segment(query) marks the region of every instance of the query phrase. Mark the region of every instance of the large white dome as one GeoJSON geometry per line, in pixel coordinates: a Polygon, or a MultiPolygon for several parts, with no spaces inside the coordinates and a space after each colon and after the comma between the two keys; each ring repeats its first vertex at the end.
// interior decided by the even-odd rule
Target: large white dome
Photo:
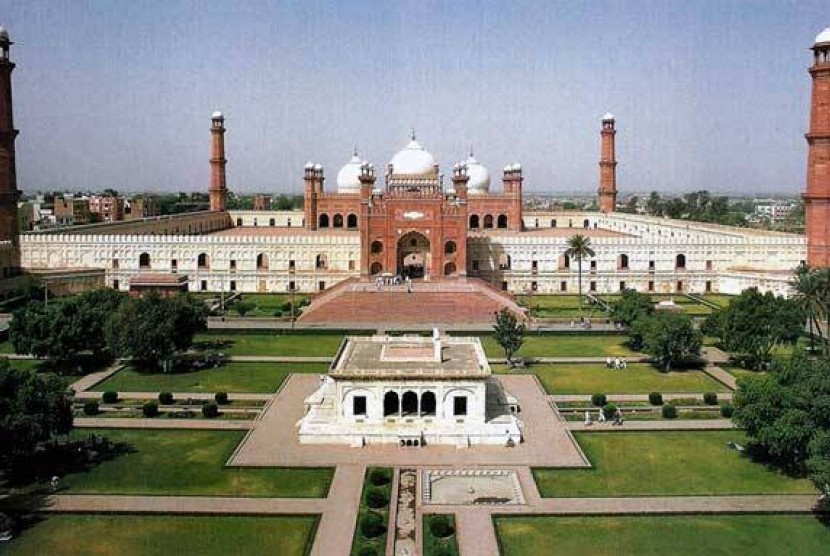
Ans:
{"type": "Polygon", "coordinates": [[[412,139],[406,147],[394,155],[390,162],[392,166],[392,174],[397,175],[430,176],[434,174],[434,169],[435,161],[432,155],[427,151],[416,141],[413,133],[412,139]]]}
{"type": "Polygon", "coordinates": [[[467,185],[467,190],[469,195],[489,194],[490,184],[490,175],[488,169],[477,160],[471,152],[469,157],[465,162],[467,169],[467,174],[469,178],[467,185]]]}
{"type": "Polygon", "coordinates": [[[361,187],[360,178],[362,161],[356,151],[347,164],[344,165],[339,171],[336,178],[337,193],[359,193],[361,187]]]}

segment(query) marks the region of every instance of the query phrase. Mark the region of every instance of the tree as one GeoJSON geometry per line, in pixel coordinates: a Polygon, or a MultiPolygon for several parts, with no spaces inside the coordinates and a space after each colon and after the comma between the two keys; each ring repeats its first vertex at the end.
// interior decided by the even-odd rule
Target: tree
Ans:
{"type": "Polygon", "coordinates": [[[107,346],[104,336],[104,325],[108,318],[126,298],[125,294],[107,288],[88,292],[62,302],[46,305],[37,301],[31,302],[14,313],[14,317],[10,325],[10,339],[17,352],[48,358],[54,361],[68,361],[82,352],[90,352],[94,356],[100,358],[106,354],[107,346]]]}
{"type": "Polygon", "coordinates": [[[241,300],[235,302],[233,307],[241,317],[243,317],[255,308],[256,304],[252,302],[243,300],[239,299],[241,300]]]}
{"type": "Polygon", "coordinates": [[[740,378],[734,397],[735,409],[733,421],[746,431],[752,449],[760,455],[792,472],[808,471],[816,487],[824,494],[830,496],[830,417],[830,359],[812,359],[801,352],[786,361],[776,361],[767,375],[740,378]]]}
{"type": "Polygon", "coordinates": [[[164,298],[152,294],[139,298],[130,299],[121,305],[108,321],[106,327],[106,335],[108,343],[119,356],[131,356],[153,367],[157,367],[163,364],[164,370],[168,370],[174,353],[186,350],[191,346],[195,333],[206,329],[206,310],[204,304],[188,295],[164,298]]]}
{"type": "Polygon", "coordinates": [[[755,288],[749,288],[730,301],[727,307],[709,316],[703,328],[708,332],[720,338],[722,346],[734,355],[750,368],[760,370],[768,365],[774,347],[784,344],[795,344],[802,331],[805,317],[797,302],[776,296],[771,292],[762,294],[755,288]]]}
{"type": "Polygon", "coordinates": [[[640,317],[652,315],[654,311],[654,305],[648,295],[641,293],[629,288],[622,291],[620,298],[611,306],[611,317],[613,321],[629,326],[640,317]]]}
{"type": "Polygon", "coordinates": [[[579,308],[581,314],[583,309],[582,292],[582,262],[584,258],[594,257],[595,253],[590,244],[590,238],[577,233],[567,241],[568,247],[564,254],[571,259],[577,261],[578,269],[579,308]]]}
{"type": "Polygon", "coordinates": [[[525,324],[519,321],[514,313],[503,307],[498,313],[495,313],[494,336],[498,344],[504,351],[509,365],[512,361],[512,357],[520,348],[524,340],[524,334],[526,330],[525,324]]]}
{"type": "Polygon", "coordinates": [[[72,426],[72,408],[65,381],[53,374],[41,374],[12,368],[3,357],[0,361],[0,465],[6,467],[29,457],[40,443],[50,440],[58,435],[67,434],[72,426]]]}
{"type": "Polygon", "coordinates": [[[646,210],[649,215],[660,217],[664,215],[664,203],[660,196],[658,192],[652,191],[646,203],[646,210]]]}
{"type": "Polygon", "coordinates": [[[826,292],[827,286],[826,273],[822,270],[812,270],[806,265],[801,265],[794,270],[794,277],[790,284],[796,293],[793,297],[805,315],[809,328],[811,353],[814,351],[814,337],[816,332],[824,340],[824,336],[819,322],[827,315],[827,305],[828,297],[826,292]]]}
{"type": "Polygon", "coordinates": [[[659,312],[651,316],[644,316],[637,320],[634,325],[635,333],[642,335],[642,342],[644,351],[653,357],[663,371],[667,372],[671,370],[672,366],[689,358],[699,356],[702,342],[702,335],[694,326],[692,319],[687,315],[680,313],[659,312]]]}

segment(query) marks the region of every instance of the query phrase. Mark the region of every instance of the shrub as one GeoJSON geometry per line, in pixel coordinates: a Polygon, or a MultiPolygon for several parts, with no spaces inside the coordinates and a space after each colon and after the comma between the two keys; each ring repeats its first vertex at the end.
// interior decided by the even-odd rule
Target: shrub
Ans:
{"type": "Polygon", "coordinates": [[[102,401],[105,403],[116,403],[119,397],[118,392],[114,391],[105,391],[102,396],[102,401]]]}
{"type": "Polygon", "coordinates": [[[375,538],[383,534],[386,530],[386,526],[382,517],[374,512],[366,512],[360,520],[360,529],[362,536],[368,539],[375,538]]]}
{"type": "Polygon", "coordinates": [[[662,417],[666,419],[673,419],[677,417],[677,407],[672,404],[668,404],[663,406],[661,411],[662,413],[662,417]]]}
{"type": "Polygon", "coordinates": [[[149,401],[144,403],[142,407],[142,411],[145,417],[151,418],[155,417],[159,414],[159,410],[158,403],[154,401],[149,401]]]}
{"type": "Polygon", "coordinates": [[[663,401],[662,394],[658,392],[651,392],[648,397],[650,405],[658,406],[663,405],[663,401]]]}
{"type": "Polygon", "coordinates": [[[217,404],[213,402],[211,402],[202,406],[202,413],[204,417],[209,418],[216,418],[219,414],[219,408],[217,404]]]}
{"type": "Polygon", "coordinates": [[[99,414],[99,404],[96,400],[91,400],[84,403],[83,410],[84,414],[88,416],[93,416],[99,414]]]}
{"type": "Polygon", "coordinates": [[[613,404],[606,404],[602,407],[602,411],[606,418],[607,419],[612,419],[614,415],[617,410],[617,407],[613,404]]]}
{"type": "Polygon", "coordinates": [[[592,404],[597,407],[601,407],[605,406],[607,402],[607,398],[605,394],[598,393],[592,395],[591,398],[592,404]]]}
{"type": "Polygon", "coordinates": [[[377,509],[385,507],[389,502],[389,498],[385,492],[378,488],[372,488],[367,491],[366,498],[366,503],[370,508],[377,509]]]}
{"type": "Polygon", "coordinates": [[[225,392],[217,392],[214,397],[215,398],[215,402],[220,405],[225,405],[229,403],[228,394],[225,392]]]}
{"type": "Polygon", "coordinates": [[[158,397],[160,404],[165,405],[171,405],[174,401],[174,397],[172,393],[168,392],[161,392],[158,397]]]}
{"type": "Polygon", "coordinates": [[[284,301],[280,306],[281,311],[286,313],[290,313],[291,312],[291,308],[292,306],[290,301],[284,301]]]}
{"type": "Polygon", "coordinates": [[[733,415],[734,411],[734,407],[730,404],[724,404],[720,406],[720,412],[722,417],[727,418],[731,418],[733,415]]]}
{"type": "Polygon", "coordinates": [[[448,515],[432,515],[429,520],[429,526],[431,534],[435,537],[440,538],[445,538],[450,536],[455,532],[448,515]]]}
{"type": "Polygon", "coordinates": [[[358,551],[358,556],[377,556],[377,551],[375,547],[367,545],[363,545],[358,551]]]}
{"type": "Polygon", "coordinates": [[[383,468],[378,468],[372,470],[369,477],[371,484],[377,486],[382,486],[387,484],[391,482],[391,470],[383,468]]]}
{"type": "Polygon", "coordinates": [[[706,392],[703,396],[704,402],[705,404],[710,405],[717,405],[717,394],[713,392],[706,392]]]}

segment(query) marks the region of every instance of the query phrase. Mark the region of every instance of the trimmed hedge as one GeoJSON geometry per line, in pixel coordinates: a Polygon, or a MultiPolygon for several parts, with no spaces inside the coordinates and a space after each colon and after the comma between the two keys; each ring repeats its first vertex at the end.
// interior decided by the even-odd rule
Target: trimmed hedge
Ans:
{"type": "Polygon", "coordinates": [[[217,392],[214,397],[216,403],[220,405],[225,405],[229,403],[228,394],[225,392],[217,392]]]}
{"type": "Polygon", "coordinates": [[[717,405],[718,401],[718,398],[716,393],[712,392],[706,392],[703,396],[704,403],[708,405],[717,405]]]}
{"type": "Polygon", "coordinates": [[[389,496],[382,490],[376,487],[368,490],[365,497],[366,505],[370,508],[377,509],[386,507],[389,503],[389,496]]]}
{"type": "Polygon", "coordinates": [[[174,401],[174,397],[172,393],[168,392],[161,392],[158,397],[159,403],[163,405],[171,405],[174,401]]]}
{"type": "Polygon", "coordinates": [[[109,404],[118,402],[119,397],[118,392],[114,391],[105,391],[102,395],[102,401],[109,404]]]}
{"type": "Polygon", "coordinates": [[[649,403],[654,406],[659,406],[663,405],[663,401],[662,394],[658,392],[651,392],[648,397],[649,399],[649,403]]]}
{"type": "Polygon", "coordinates": [[[387,528],[383,516],[373,512],[367,512],[361,517],[359,526],[361,534],[364,538],[371,539],[375,538],[385,533],[387,528]]]}
{"type": "Polygon", "coordinates": [[[734,411],[734,407],[730,404],[727,403],[720,406],[720,412],[722,417],[727,418],[732,418],[734,411]]]}
{"type": "Polygon", "coordinates": [[[377,486],[381,486],[386,485],[390,483],[392,479],[392,470],[388,468],[377,468],[372,470],[370,474],[369,479],[372,485],[377,486]]]}
{"type": "Polygon", "coordinates": [[[91,400],[84,403],[83,410],[84,414],[88,416],[93,416],[98,414],[100,410],[98,401],[91,400]]]}
{"type": "Polygon", "coordinates": [[[219,413],[219,409],[218,405],[214,402],[210,402],[202,406],[202,413],[205,418],[213,418],[218,417],[219,413]]]}
{"type": "Polygon", "coordinates": [[[151,418],[158,416],[159,412],[159,407],[157,402],[153,401],[149,401],[144,403],[142,407],[142,411],[145,417],[151,418]]]}
{"type": "Polygon", "coordinates": [[[672,404],[668,404],[663,406],[661,411],[662,417],[668,419],[672,419],[676,418],[678,414],[676,406],[672,404]]]}
{"type": "Polygon", "coordinates": [[[596,393],[591,396],[591,400],[593,405],[597,407],[604,407],[607,403],[607,398],[605,394],[600,393],[596,393]]]}

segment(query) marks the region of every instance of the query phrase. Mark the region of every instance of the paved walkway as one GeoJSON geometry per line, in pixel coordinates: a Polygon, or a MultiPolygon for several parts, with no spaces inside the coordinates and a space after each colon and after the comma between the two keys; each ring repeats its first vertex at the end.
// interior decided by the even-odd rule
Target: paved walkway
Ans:
{"type": "Polygon", "coordinates": [[[170,429],[233,430],[249,430],[253,425],[254,421],[237,419],[230,420],[216,419],[198,419],[156,418],[110,418],[76,417],[73,423],[76,428],[120,428],[143,429],[170,429]]]}
{"type": "Polygon", "coordinates": [[[494,556],[500,553],[490,512],[462,511],[456,513],[456,525],[459,553],[465,556],[494,556]]]}
{"type": "MultiPolygon", "coordinates": [[[[229,393],[228,397],[230,401],[267,401],[274,397],[275,393],[229,393]]],[[[157,399],[160,392],[156,391],[140,391],[136,392],[119,392],[119,399],[126,400],[137,400],[157,399]]],[[[174,392],[173,395],[176,400],[208,400],[213,401],[215,397],[215,393],[174,392]]],[[[78,391],[75,396],[78,399],[94,399],[98,400],[103,396],[103,391],[78,391]]],[[[310,375],[316,378],[319,375],[310,375]]]]}
{"type": "Polygon", "coordinates": [[[135,496],[106,494],[108,495],[57,495],[49,497],[45,510],[52,512],[110,512],[155,513],[222,514],[290,514],[295,513],[318,514],[325,511],[328,500],[321,498],[293,498],[232,497],[190,496],[135,496]]]}
{"type": "Polygon", "coordinates": [[[327,505],[319,524],[311,552],[312,556],[348,556],[351,551],[351,547],[358,511],[365,470],[363,465],[340,465],[336,469],[327,501],[327,505]]]}
{"type": "MultiPolygon", "coordinates": [[[[565,402],[586,402],[587,407],[591,407],[591,395],[585,394],[576,394],[572,395],[561,394],[557,395],[549,395],[549,398],[556,403],[565,402]]],[[[608,401],[625,402],[649,402],[648,394],[607,394],[608,401]]],[[[702,393],[667,393],[662,395],[664,401],[671,401],[681,399],[697,399],[702,401],[703,397],[702,393]]],[[[717,393],[718,401],[728,401],[732,400],[733,393],[717,393]]]]}
{"type": "Polygon", "coordinates": [[[86,375],[73,383],[72,383],[71,388],[77,393],[81,393],[108,378],[124,367],[125,363],[121,361],[117,361],[103,371],[95,372],[86,375]]]}
{"type": "Polygon", "coordinates": [[[226,358],[232,362],[263,362],[286,363],[331,363],[333,357],[323,356],[325,357],[309,356],[276,356],[254,355],[233,355],[226,358]]]}
{"type": "Polygon", "coordinates": [[[733,390],[737,389],[737,380],[733,375],[720,367],[712,365],[706,365],[703,370],[707,374],[715,380],[733,390]]]}
{"type": "Polygon", "coordinates": [[[581,421],[573,421],[566,423],[570,431],[596,432],[654,431],[683,431],[706,430],[727,430],[736,428],[734,424],[730,419],[688,419],[686,420],[626,420],[622,426],[615,426],[610,423],[603,424],[597,423],[587,426],[581,421]]]}

